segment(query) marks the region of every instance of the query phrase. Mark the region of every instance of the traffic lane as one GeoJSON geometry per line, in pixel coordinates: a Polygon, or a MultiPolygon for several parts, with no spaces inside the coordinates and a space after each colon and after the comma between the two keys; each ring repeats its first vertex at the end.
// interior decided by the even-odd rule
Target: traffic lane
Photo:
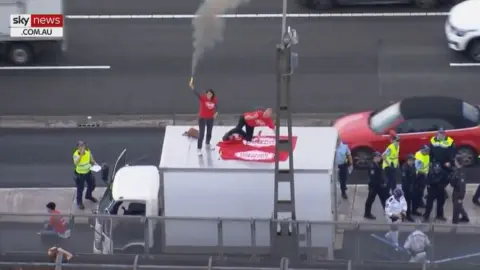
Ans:
{"type": "MultiPolygon", "coordinates": [[[[26,111],[44,114],[77,114],[88,109],[92,114],[113,113],[194,113],[197,109],[196,101],[186,87],[189,79],[192,53],[191,26],[188,20],[72,20],[69,37],[70,51],[60,64],[111,65],[112,70],[87,72],[55,71],[18,73],[14,72],[2,72],[4,85],[15,90],[13,94],[2,92],[5,101],[2,107],[4,114],[20,114],[26,111]],[[45,102],[35,102],[53,96],[61,102],[55,107],[45,102]],[[81,91],[85,92],[74,105],[66,98],[81,91]],[[35,96],[30,102],[23,99],[25,95],[35,96]],[[92,101],[92,94],[99,98],[92,101]],[[88,33],[87,39],[80,33],[88,33]],[[21,80],[26,74],[29,80],[21,80]],[[34,86],[38,91],[29,91],[34,86]]],[[[300,55],[300,65],[292,79],[292,88],[295,92],[292,106],[295,112],[348,112],[369,109],[402,97],[421,94],[448,93],[444,79],[447,73],[450,85],[462,85],[478,78],[474,74],[459,70],[450,70],[447,57],[450,53],[446,48],[442,30],[445,17],[425,18],[299,19],[291,20],[291,25],[297,29],[301,42],[295,49],[300,55]],[[418,91],[419,79],[428,75],[429,80],[421,82],[422,91],[418,91]],[[415,89],[415,92],[402,89],[415,89]]],[[[280,20],[272,19],[238,20],[228,20],[225,41],[207,54],[198,67],[197,80],[199,88],[210,87],[218,90],[223,112],[240,112],[258,105],[273,105],[275,94],[275,44],[279,41],[280,20]]],[[[471,92],[459,91],[459,96],[464,97],[471,92]]]]}
{"type": "MultiPolygon", "coordinates": [[[[127,149],[127,159],[130,164],[143,164],[158,165],[163,141],[163,132],[159,129],[150,129],[0,129],[0,148],[5,154],[0,157],[0,170],[2,174],[0,181],[0,188],[41,187],[73,187],[72,174],[73,167],[71,157],[77,141],[84,140],[91,149],[98,163],[108,163],[112,167],[121,151],[125,148],[127,149]]],[[[97,181],[100,185],[101,181],[98,177],[97,181]]]]}
{"type": "MultiPolygon", "coordinates": [[[[66,14],[71,15],[122,15],[169,14],[195,14],[198,8],[204,1],[202,0],[184,0],[170,1],[148,0],[139,0],[135,1],[123,0],[84,0],[82,1],[70,1],[66,2],[66,14]]],[[[278,0],[253,0],[248,3],[241,5],[234,13],[257,13],[255,14],[281,13],[283,6],[282,1],[278,0]]],[[[304,12],[308,10],[296,3],[296,0],[287,0],[288,13],[295,13],[304,12]]]]}

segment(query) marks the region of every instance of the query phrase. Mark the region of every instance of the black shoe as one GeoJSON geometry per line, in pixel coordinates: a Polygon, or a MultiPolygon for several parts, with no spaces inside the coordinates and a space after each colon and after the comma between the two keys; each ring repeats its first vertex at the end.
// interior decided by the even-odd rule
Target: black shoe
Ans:
{"type": "Polygon", "coordinates": [[[97,203],[99,201],[97,199],[92,196],[93,197],[86,197],[85,199],[89,200],[94,203],[97,203]]]}
{"type": "Polygon", "coordinates": [[[343,191],[342,195],[341,195],[343,199],[348,199],[348,197],[346,193],[344,192],[343,191]]]}
{"type": "Polygon", "coordinates": [[[470,222],[470,219],[467,217],[462,217],[459,221],[459,222],[466,223],[470,222]]]}
{"type": "Polygon", "coordinates": [[[365,213],[364,218],[371,220],[376,220],[376,217],[374,215],[370,214],[366,214],[365,213]]]}
{"type": "Polygon", "coordinates": [[[477,206],[480,206],[480,201],[478,199],[474,199],[473,201],[472,199],[472,203],[477,206]]]}
{"type": "Polygon", "coordinates": [[[422,216],[422,214],[420,212],[416,211],[412,212],[412,215],[415,216],[422,216]]]}
{"type": "Polygon", "coordinates": [[[445,217],[441,216],[436,216],[435,220],[438,221],[446,222],[447,220],[445,217]]]}
{"type": "Polygon", "coordinates": [[[411,216],[407,216],[406,219],[407,221],[411,222],[415,222],[415,221],[411,216]]]}
{"type": "Polygon", "coordinates": [[[82,204],[77,204],[77,206],[80,210],[84,210],[85,208],[85,206],[81,203],[82,204]]]}

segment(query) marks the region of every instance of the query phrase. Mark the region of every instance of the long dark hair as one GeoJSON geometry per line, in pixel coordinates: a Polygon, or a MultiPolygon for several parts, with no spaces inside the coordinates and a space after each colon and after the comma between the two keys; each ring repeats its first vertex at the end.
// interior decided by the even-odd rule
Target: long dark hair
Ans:
{"type": "Polygon", "coordinates": [[[214,100],[216,96],[216,95],[213,89],[210,88],[206,90],[205,93],[206,94],[211,93],[212,95],[211,99],[214,100]]]}

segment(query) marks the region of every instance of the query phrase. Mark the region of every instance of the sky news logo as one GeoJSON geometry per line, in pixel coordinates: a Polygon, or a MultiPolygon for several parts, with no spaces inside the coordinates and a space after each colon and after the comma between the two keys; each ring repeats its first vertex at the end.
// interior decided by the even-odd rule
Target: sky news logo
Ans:
{"type": "Polygon", "coordinates": [[[10,37],[37,37],[41,38],[52,37],[63,37],[63,33],[64,19],[63,15],[59,14],[14,14],[10,16],[10,37]]]}

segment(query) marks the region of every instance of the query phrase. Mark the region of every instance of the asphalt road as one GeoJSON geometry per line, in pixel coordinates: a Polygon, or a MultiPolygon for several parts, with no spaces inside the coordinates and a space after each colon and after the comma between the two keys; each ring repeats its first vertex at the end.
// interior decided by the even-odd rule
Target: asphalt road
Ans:
{"type": "MultiPolygon", "coordinates": [[[[159,164],[163,135],[161,131],[156,129],[135,129],[131,130],[125,129],[104,129],[38,130],[16,130],[0,129],[0,148],[4,154],[0,156],[0,188],[35,187],[73,187],[73,167],[71,159],[73,149],[78,140],[83,140],[91,147],[92,152],[99,163],[113,164],[122,150],[127,147],[127,160],[133,164],[159,164]]],[[[101,184],[100,178],[96,183],[101,184]]]]}
{"type": "MultiPolygon", "coordinates": [[[[47,54],[40,58],[41,65],[111,65],[111,70],[54,70],[14,71],[0,70],[2,89],[0,93],[0,114],[49,115],[150,114],[192,113],[197,110],[197,103],[187,86],[190,75],[192,44],[192,27],[189,19],[155,20],[120,20],[107,19],[103,20],[68,20],[69,51],[63,58],[47,54]]],[[[408,96],[436,94],[454,95],[479,104],[480,98],[474,86],[480,84],[479,68],[451,68],[448,63],[461,61],[447,49],[443,31],[445,17],[407,17],[403,18],[341,18],[293,19],[288,21],[299,33],[300,43],[295,49],[300,55],[300,65],[292,79],[293,109],[297,112],[349,112],[367,109],[408,96]]],[[[222,113],[236,113],[258,106],[274,105],[275,89],[275,44],[279,41],[280,19],[233,19],[228,21],[225,41],[205,57],[198,68],[197,83],[198,88],[210,87],[217,90],[222,113]]],[[[67,9],[72,13],[80,2],[70,1],[77,4],[67,9]]],[[[180,11],[165,7],[164,13],[180,11]]],[[[255,1],[256,5],[268,5],[261,1],[255,1]]],[[[86,10],[79,13],[98,13],[86,10]]],[[[155,13],[155,9],[149,9],[149,14],[155,13]]]]}

